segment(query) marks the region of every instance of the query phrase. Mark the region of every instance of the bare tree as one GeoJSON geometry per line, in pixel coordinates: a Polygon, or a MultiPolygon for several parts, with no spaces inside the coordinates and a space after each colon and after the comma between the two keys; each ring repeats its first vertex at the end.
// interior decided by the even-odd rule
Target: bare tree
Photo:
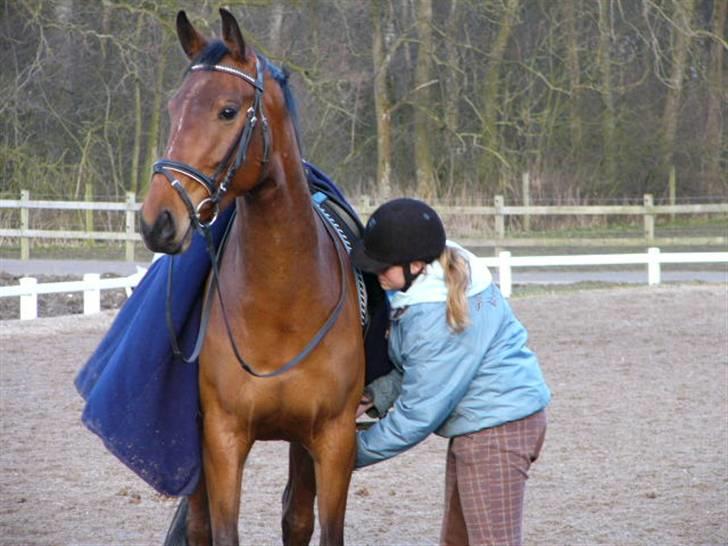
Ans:
{"type": "Polygon", "coordinates": [[[581,145],[583,137],[580,107],[581,83],[581,70],[579,58],[579,49],[576,22],[577,0],[563,0],[560,4],[563,15],[566,47],[566,65],[568,70],[570,99],[569,112],[571,145],[572,149],[578,149],[581,145]]]}
{"type": "MultiPolygon", "coordinates": [[[[665,169],[674,164],[681,182],[681,193],[725,192],[725,70],[726,0],[573,0],[530,2],[515,0],[425,0],[319,1],[309,4],[282,1],[234,0],[229,4],[244,23],[246,38],[258,50],[289,70],[298,101],[305,156],[332,174],[345,189],[387,196],[402,190],[427,197],[503,193],[517,199],[521,186],[512,183],[526,169],[535,171],[532,181],[556,195],[633,196],[664,189],[665,169]]],[[[174,12],[183,8],[203,27],[217,31],[217,5],[210,0],[167,2],[48,0],[5,0],[0,3],[0,94],[0,191],[15,194],[21,188],[54,197],[119,196],[128,189],[143,195],[166,128],[165,103],[183,75],[187,60],[180,52],[174,32],[174,12]]]]}
{"type": "Polygon", "coordinates": [[[501,152],[498,127],[498,115],[501,103],[499,96],[501,92],[501,70],[504,59],[505,51],[517,20],[520,4],[520,0],[505,0],[495,39],[489,47],[487,68],[483,76],[481,105],[482,117],[482,144],[481,174],[492,184],[495,179],[501,185],[506,183],[505,177],[501,176],[502,166],[508,164],[507,160],[501,152]]]}
{"type": "Polygon", "coordinates": [[[726,15],[728,11],[728,0],[716,0],[713,4],[712,16],[713,20],[710,48],[710,64],[708,80],[708,98],[706,110],[705,136],[706,160],[706,184],[708,191],[725,193],[726,189],[726,173],[721,168],[721,154],[725,152],[725,126],[726,104],[728,104],[728,86],[725,81],[724,70],[724,59],[725,51],[728,47],[724,38],[728,33],[726,26],[726,15]]]}
{"type": "Polygon", "coordinates": [[[392,138],[391,115],[392,106],[389,96],[387,81],[389,61],[391,57],[391,51],[387,52],[385,34],[389,16],[384,0],[373,0],[371,6],[371,14],[373,26],[372,43],[372,53],[374,76],[374,100],[376,119],[377,161],[377,192],[382,198],[386,198],[391,194],[392,184],[392,138]]]}
{"type": "Polygon", "coordinates": [[[614,100],[614,88],[612,78],[612,62],[611,55],[613,30],[611,12],[612,0],[598,0],[598,44],[597,61],[601,77],[600,90],[604,108],[602,115],[602,129],[604,177],[603,189],[615,188],[617,174],[616,167],[617,161],[616,152],[616,118],[614,100]]]}
{"type": "Polygon", "coordinates": [[[432,127],[430,111],[434,109],[430,88],[433,83],[431,70],[432,60],[432,0],[417,0],[416,7],[416,28],[418,41],[417,58],[414,76],[415,102],[414,119],[415,130],[414,151],[416,169],[417,189],[418,194],[427,199],[431,199],[436,196],[437,192],[431,149],[432,127]]]}
{"type": "Polygon", "coordinates": [[[663,113],[662,142],[662,167],[658,172],[663,176],[665,181],[668,170],[673,164],[673,158],[675,139],[678,123],[678,111],[682,94],[684,76],[692,32],[691,24],[694,10],[694,0],[680,0],[673,3],[675,20],[672,26],[675,38],[672,50],[671,68],[666,99],[663,113]]]}

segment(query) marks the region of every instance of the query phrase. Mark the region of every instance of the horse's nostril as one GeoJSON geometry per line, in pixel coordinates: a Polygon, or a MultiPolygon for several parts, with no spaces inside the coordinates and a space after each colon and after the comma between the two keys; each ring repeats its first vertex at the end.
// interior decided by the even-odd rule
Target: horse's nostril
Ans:
{"type": "Polygon", "coordinates": [[[168,210],[164,210],[160,215],[156,223],[156,230],[158,233],[161,240],[167,241],[174,240],[176,233],[176,229],[174,220],[171,214],[168,210]]]}

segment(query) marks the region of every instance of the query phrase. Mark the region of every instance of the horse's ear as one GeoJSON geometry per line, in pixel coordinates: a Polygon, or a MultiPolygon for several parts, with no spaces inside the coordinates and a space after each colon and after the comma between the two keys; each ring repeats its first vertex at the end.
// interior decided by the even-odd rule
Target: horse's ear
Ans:
{"type": "Polygon", "coordinates": [[[178,11],[176,22],[177,33],[183,49],[190,60],[194,59],[204,48],[207,44],[207,40],[194,28],[188,19],[184,11],[178,11]]]}
{"type": "Polygon", "coordinates": [[[222,21],[222,32],[223,40],[229,48],[234,57],[243,60],[247,57],[247,53],[246,45],[238,24],[234,16],[224,8],[219,9],[222,21]]]}

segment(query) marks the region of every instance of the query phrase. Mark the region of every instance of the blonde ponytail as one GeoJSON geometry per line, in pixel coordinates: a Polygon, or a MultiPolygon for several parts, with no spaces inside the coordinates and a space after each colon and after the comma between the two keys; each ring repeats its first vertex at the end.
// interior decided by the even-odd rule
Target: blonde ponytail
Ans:
{"type": "Polygon", "coordinates": [[[446,247],[439,259],[445,275],[445,281],[448,289],[447,304],[447,321],[452,331],[456,333],[462,332],[469,324],[469,319],[467,293],[470,277],[470,269],[467,261],[460,252],[453,248],[446,247]]]}

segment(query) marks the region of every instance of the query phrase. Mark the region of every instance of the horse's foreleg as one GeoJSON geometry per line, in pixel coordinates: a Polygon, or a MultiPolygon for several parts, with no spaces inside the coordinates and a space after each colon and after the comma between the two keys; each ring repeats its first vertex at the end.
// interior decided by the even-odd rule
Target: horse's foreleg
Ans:
{"type": "Polygon", "coordinates": [[[314,528],[314,514],[313,507],[316,486],[313,462],[310,455],[302,445],[291,442],[289,450],[289,470],[288,481],[283,494],[282,503],[283,512],[282,519],[282,525],[283,545],[290,546],[308,545],[314,528]]]}
{"type": "Polygon", "coordinates": [[[252,443],[248,436],[237,429],[234,416],[225,416],[206,414],[203,429],[204,433],[203,458],[213,542],[216,546],[239,545],[238,524],[242,475],[244,462],[250,450],[252,443]]]}
{"type": "Polygon", "coordinates": [[[207,546],[212,544],[212,539],[205,478],[203,474],[200,479],[200,482],[194,492],[187,498],[188,508],[186,520],[187,542],[189,546],[207,546]]]}
{"type": "Polygon", "coordinates": [[[332,423],[320,436],[313,447],[314,454],[319,516],[321,532],[320,546],[336,546],[344,544],[344,521],[348,488],[355,461],[356,447],[356,438],[353,418],[347,414],[347,420],[340,419],[338,423],[332,423]]]}

